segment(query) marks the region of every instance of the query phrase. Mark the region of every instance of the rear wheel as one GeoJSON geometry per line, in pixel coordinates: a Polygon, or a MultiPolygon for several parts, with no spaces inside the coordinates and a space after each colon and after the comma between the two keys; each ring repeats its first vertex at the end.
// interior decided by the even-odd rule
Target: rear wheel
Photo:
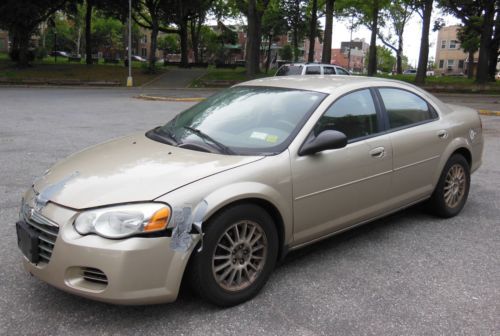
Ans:
{"type": "Polygon", "coordinates": [[[452,217],[458,214],[464,206],[468,196],[470,184],[470,170],[469,165],[465,158],[459,154],[454,154],[447,162],[440,177],[439,181],[429,203],[433,212],[439,216],[446,218],[452,217]]]}
{"type": "Polygon", "coordinates": [[[203,244],[203,250],[194,254],[190,263],[188,274],[192,286],[200,296],[213,303],[220,306],[232,306],[243,302],[255,296],[264,285],[269,277],[275,265],[278,252],[278,239],[275,226],[272,219],[267,212],[258,206],[251,204],[242,204],[225,209],[209,221],[204,229],[205,234],[203,244]]]}

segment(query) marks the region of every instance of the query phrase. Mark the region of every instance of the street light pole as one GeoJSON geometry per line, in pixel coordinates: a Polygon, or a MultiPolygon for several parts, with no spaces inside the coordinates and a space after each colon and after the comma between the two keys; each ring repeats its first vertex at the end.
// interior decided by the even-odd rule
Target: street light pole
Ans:
{"type": "Polygon", "coordinates": [[[131,20],[131,13],[132,9],[131,2],[133,0],[129,0],[129,6],[128,27],[128,70],[127,87],[132,87],[133,85],[132,70],[132,38],[131,27],[132,29],[131,20]]]}

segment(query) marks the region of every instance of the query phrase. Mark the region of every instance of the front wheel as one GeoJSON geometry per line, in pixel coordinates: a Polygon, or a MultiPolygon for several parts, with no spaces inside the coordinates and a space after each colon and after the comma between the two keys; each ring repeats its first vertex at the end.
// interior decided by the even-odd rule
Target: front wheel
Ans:
{"type": "Polygon", "coordinates": [[[468,196],[470,184],[470,170],[469,165],[465,158],[459,154],[453,154],[446,164],[441,175],[435,190],[430,200],[431,210],[440,217],[448,218],[456,215],[461,211],[464,206],[468,196]]]}
{"type": "Polygon", "coordinates": [[[203,244],[203,250],[199,253],[195,251],[188,270],[191,285],[200,296],[213,303],[220,306],[231,306],[244,302],[257,294],[267,281],[275,265],[278,252],[278,239],[274,222],[267,212],[258,206],[251,204],[241,204],[225,209],[208,221],[204,229],[205,234],[203,244]]]}

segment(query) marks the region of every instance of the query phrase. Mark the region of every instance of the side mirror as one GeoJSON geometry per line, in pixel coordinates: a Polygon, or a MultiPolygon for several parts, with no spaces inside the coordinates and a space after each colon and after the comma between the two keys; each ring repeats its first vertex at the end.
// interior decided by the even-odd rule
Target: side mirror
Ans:
{"type": "Polygon", "coordinates": [[[345,134],[341,132],[333,130],[323,130],[319,135],[315,137],[303,144],[299,151],[299,156],[304,156],[314,154],[326,150],[344,148],[347,144],[347,138],[345,134]]]}

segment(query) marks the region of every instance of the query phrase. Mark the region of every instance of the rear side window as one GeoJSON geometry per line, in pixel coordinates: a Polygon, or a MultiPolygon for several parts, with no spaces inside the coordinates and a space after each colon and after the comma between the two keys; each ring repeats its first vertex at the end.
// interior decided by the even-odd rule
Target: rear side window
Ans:
{"type": "Polygon", "coordinates": [[[345,70],[342,68],[337,68],[337,71],[339,75],[349,75],[349,73],[345,70]]]}
{"type": "Polygon", "coordinates": [[[401,89],[385,88],[380,88],[379,91],[388,115],[389,123],[390,128],[399,128],[428,121],[434,119],[435,117],[427,102],[418,96],[410,92],[401,89]]]}
{"type": "Polygon", "coordinates": [[[303,66],[299,65],[297,66],[283,66],[277,71],[276,76],[280,76],[297,75],[301,75],[303,66]]]}
{"type": "Polygon", "coordinates": [[[316,136],[322,131],[327,129],[332,130],[336,130],[344,133],[349,140],[368,136],[379,132],[378,121],[376,110],[370,91],[367,89],[363,89],[346,95],[337,100],[325,113],[320,119],[316,125],[314,131],[316,136]]]}
{"type": "Polygon", "coordinates": [[[336,74],[334,67],[323,67],[324,76],[325,75],[331,75],[336,74]]]}
{"type": "Polygon", "coordinates": [[[306,75],[320,75],[321,73],[321,67],[319,66],[307,66],[306,69],[306,75]]]}

